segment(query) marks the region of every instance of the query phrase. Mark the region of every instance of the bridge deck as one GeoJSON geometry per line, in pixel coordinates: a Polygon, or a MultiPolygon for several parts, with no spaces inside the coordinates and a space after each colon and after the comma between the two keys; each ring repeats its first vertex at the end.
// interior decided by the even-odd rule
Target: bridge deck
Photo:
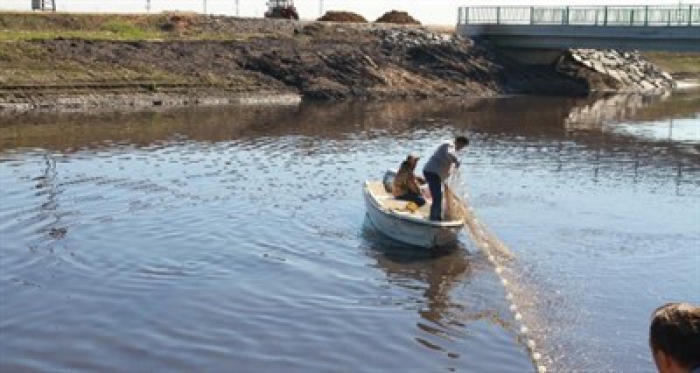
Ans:
{"type": "Polygon", "coordinates": [[[595,7],[577,6],[542,7],[499,7],[459,7],[458,25],[469,24],[524,25],[569,25],[606,27],[611,26],[640,26],[644,27],[665,26],[700,26],[700,4],[688,4],[690,5],[667,6],[599,6],[595,7]]]}
{"type": "Polygon", "coordinates": [[[538,49],[557,49],[580,48],[657,50],[700,52],[700,4],[676,6],[611,6],[587,7],[460,7],[457,30],[462,35],[484,37],[497,46],[505,48],[538,49]]]}

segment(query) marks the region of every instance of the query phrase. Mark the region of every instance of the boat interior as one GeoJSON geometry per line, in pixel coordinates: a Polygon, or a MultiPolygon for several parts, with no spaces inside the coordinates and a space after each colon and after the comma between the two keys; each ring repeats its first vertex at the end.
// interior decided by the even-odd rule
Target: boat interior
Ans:
{"type": "Polygon", "coordinates": [[[426,220],[429,218],[431,201],[429,201],[417,210],[412,211],[407,207],[410,202],[397,199],[388,191],[383,183],[379,181],[367,181],[367,189],[377,203],[384,208],[397,214],[413,218],[425,219],[426,220]]]}

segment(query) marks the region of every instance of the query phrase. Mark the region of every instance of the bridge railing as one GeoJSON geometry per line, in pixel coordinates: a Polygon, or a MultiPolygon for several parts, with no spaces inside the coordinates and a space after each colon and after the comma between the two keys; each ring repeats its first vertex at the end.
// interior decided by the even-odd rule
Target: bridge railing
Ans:
{"type": "Polygon", "coordinates": [[[582,6],[538,7],[459,7],[458,24],[491,24],[514,25],[570,25],[593,26],[633,26],[637,27],[654,26],[700,26],[700,4],[688,4],[690,5],[667,6],[608,6],[588,7],[582,6]]]}

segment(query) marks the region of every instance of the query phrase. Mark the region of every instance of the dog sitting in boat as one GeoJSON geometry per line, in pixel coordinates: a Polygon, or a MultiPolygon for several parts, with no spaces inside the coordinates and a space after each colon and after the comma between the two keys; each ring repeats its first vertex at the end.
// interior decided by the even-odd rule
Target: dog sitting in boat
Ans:
{"type": "Polygon", "coordinates": [[[425,184],[425,180],[421,177],[415,175],[414,171],[420,158],[418,155],[410,154],[401,164],[399,170],[394,179],[393,184],[391,189],[392,193],[396,199],[403,200],[415,203],[420,207],[425,205],[426,201],[421,192],[420,185],[425,184]]]}

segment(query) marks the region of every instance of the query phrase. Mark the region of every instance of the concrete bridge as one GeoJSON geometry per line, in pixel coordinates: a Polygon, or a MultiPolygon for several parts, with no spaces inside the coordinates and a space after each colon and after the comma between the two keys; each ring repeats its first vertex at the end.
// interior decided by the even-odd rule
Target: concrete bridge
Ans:
{"type": "Polygon", "coordinates": [[[546,63],[554,61],[564,50],[572,48],[667,51],[684,52],[700,52],[700,4],[673,6],[629,6],[567,7],[459,7],[457,32],[461,35],[486,39],[509,54],[525,62],[536,63],[546,63]]]}

